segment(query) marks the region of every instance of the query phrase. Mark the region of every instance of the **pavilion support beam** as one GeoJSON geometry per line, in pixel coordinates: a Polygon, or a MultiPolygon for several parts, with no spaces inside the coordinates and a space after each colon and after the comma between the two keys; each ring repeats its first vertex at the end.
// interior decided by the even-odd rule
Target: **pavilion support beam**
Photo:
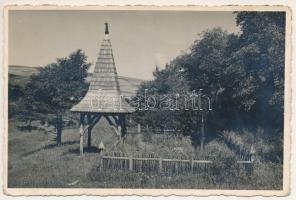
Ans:
{"type": "Polygon", "coordinates": [[[91,124],[92,126],[91,114],[87,114],[87,118],[88,128],[87,127],[88,134],[88,138],[87,145],[89,149],[91,146],[92,140],[91,136],[92,138],[92,132],[91,134],[92,129],[91,124]]]}
{"type": "Polygon", "coordinates": [[[108,122],[110,126],[113,126],[117,128],[109,117],[110,116],[105,115],[104,116],[108,122]]]}
{"type": "Polygon", "coordinates": [[[84,140],[83,142],[84,132],[84,121],[85,115],[84,113],[80,113],[80,154],[82,157],[83,153],[83,147],[84,145],[83,146],[84,140]]]}
{"type": "Polygon", "coordinates": [[[122,115],[119,115],[119,123],[121,127],[121,130],[122,136],[125,136],[127,132],[126,123],[126,116],[124,114],[120,114],[122,115]]]}
{"type": "Polygon", "coordinates": [[[122,126],[119,115],[109,115],[108,117],[108,115],[104,115],[104,116],[107,120],[110,126],[112,126],[114,128],[117,135],[118,137],[119,135],[119,140],[121,139],[122,133],[122,126]],[[113,117],[114,121],[113,123],[112,119],[113,117]],[[119,117],[117,118],[116,116],[117,116],[119,117]]]}
{"type": "Polygon", "coordinates": [[[95,122],[99,116],[102,116],[99,114],[90,114],[91,125],[92,124],[97,123],[95,122]]]}
{"type": "Polygon", "coordinates": [[[117,115],[112,115],[113,118],[116,124],[119,124],[119,117],[115,116],[117,115]]]}
{"type": "Polygon", "coordinates": [[[122,136],[122,125],[120,115],[112,115],[113,118],[115,122],[116,126],[116,128],[119,134],[118,133],[119,137],[119,140],[121,140],[122,136]]]}
{"type": "Polygon", "coordinates": [[[102,116],[103,115],[95,115],[97,116],[93,117],[93,119],[92,119],[90,127],[91,129],[92,130],[94,126],[98,123],[102,116]]]}
{"type": "Polygon", "coordinates": [[[101,117],[105,117],[109,124],[109,125],[113,127],[116,133],[119,137],[119,140],[123,139],[123,141],[127,133],[126,121],[126,117],[125,114],[113,114],[93,113],[89,113],[81,112],[80,115],[80,132],[79,130],[80,136],[80,155],[82,156],[84,153],[84,135],[87,129],[87,147],[90,148],[92,144],[92,130],[94,126],[98,123],[101,118],[101,117]]]}

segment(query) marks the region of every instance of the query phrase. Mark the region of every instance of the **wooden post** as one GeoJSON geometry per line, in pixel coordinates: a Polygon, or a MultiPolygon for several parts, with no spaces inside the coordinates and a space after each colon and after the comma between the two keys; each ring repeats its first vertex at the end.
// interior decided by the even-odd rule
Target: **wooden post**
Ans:
{"type": "Polygon", "coordinates": [[[118,125],[117,128],[118,132],[120,133],[119,138],[120,141],[121,139],[122,133],[122,129],[121,125],[118,125]]]}
{"type": "Polygon", "coordinates": [[[82,124],[80,126],[80,155],[83,155],[83,133],[84,131],[83,130],[84,128],[82,124]]]}
{"type": "Polygon", "coordinates": [[[162,170],[162,158],[160,156],[159,161],[159,171],[161,174],[162,170]]]}
{"type": "Polygon", "coordinates": [[[101,157],[100,164],[100,171],[101,171],[105,170],[103,169],[104,165],[103,167],[103,161],[104,157],[101,157]]]}
{"type": "Polygon", "coordinates": [[[132,171],[133,171],[133,157],[131,155],[129,158],[129,170],[132,171]]]}
{"type": "Polygon", "coordinates": [[[114,118],[115,124],[119,124],[119,119],[120,121],[119,117],[118,117],[114,115],[112,115],[113,120],[114,118]]]}
{"type": "Polygon", "coordinates": [[[193,158],[191,158],[190,161],[190,168],[192,174],[194,170],[194,165],[193,158]]]}
{"type": "Polygon", "coordinates": [[[124,114],[122,114],[120,118],[120,122],[122,130],[122,136],[125,136],[127,130],[126,129],[126,118],[124,114]]]}
{"type": "Polygon", "coordinates": [[[137,133],[141,133],[141,125],[139,124],[137,124],[137,133]]]}
{"type": "Polygon", "coordinates": [[[91,115],[89,114],[87,114],[87,118],[88,122],[87,120],[88,124],[88,129],[87,127],[88,131],[88,142],[87,145],[88,143],[88,148],[92,147],[91,146],[91,130],[92,132],[91,123],[91,115]]]}
{"type": "Polygon", "coordinates": [[[249,160],[252,162],[254,162],[255,158],[255,152],[256,152],[254,147],[252,144],[250,152],[250,156],[249,160]]]}
{"type": "Polygon", "coordinates": [[[82,157],[83,153],[83,144],[84,130],[84,114],[81,113],[80,116],[80,154],[82,157]]]}
{"type": "Polygon", "coordinates": [[[204,144],[205,140],[204,125],[204,115],[202,112],[201,123],[201,148],[202,154],[204,151],[204,144]]]}

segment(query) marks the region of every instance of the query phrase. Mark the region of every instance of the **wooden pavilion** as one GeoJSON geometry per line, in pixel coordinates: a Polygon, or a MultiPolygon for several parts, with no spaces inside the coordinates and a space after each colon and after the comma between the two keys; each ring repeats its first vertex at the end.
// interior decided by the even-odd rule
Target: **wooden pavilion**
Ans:
{"type": "Polygon", "coordinates": [[[126,114],[133,112],[134,110],[121,96],[120,88],[115,64],[112,49],[111,43],[109,36],[108,23],[105,23],[105,37],[102,42],[100,50],[95,67],[94,71],[92,75],[89,88],[86,94],[80,102],[76,105],[71,108],[71,112],[75,112],[80,114],[80,154],[83,155],[83,137],[85,132],[89,133],[88,134],[88,139],[87,143],[88,147],[91,147],[91,136],[93,127],[98,123],[103,116],[113,128],[116,133],[120,138],[126,134],[126,114]]]}

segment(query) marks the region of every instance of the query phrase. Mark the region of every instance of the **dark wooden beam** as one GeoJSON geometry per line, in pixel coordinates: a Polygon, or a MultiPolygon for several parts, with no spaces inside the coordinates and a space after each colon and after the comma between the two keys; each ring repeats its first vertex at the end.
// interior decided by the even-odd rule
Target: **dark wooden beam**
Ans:
{"type": "Polygon", "coordinates": [[[117,125],[119,124],[119,117],[115,115],[112,115],[112,116],[114,120],[117,125]]]}
{"type": "Polygon", "coordinates": [[[94,116],[91,117],[91,124],[93,124],[94,120],[96,120],[98,116],[102,115],[100,113],[96,113],[94,114],[90,114],[94,116]]]}
{"type": "Polygon", "coordinates": [[[127,131],[126,126],[126,116],[124,114],[120,114],[122,115],[119,115],[120,123],[122,129],[121,130],[123,136],[125,136],[125,135],[127,131]]]}
{"type": "Polygon", "coordinates": [[[82,157],[83,153],[83,144],[84,128],[84,123],[85,113],[80,113],[80,128],[79,126],[80,132],[80,154],[82,157]]]}
{"type": "Polygon", "coordinates": [[[92,119],[91,121],[92,117],[91,119],[91,114],[88,113],[87,116],[87,120],[88,126],[87,131],[88,129],[88,140],[87,145],[89,149],[91,146],[91,135],[92,127],[91,129],[92,119]]]}
{"type": "Polygon", "coordinates": [[[102,116],[103,115],[97,114],[99,115],[95,115],[97,116],[93,118],[95,119],[93,119],[91,124],[90,127],[92,130],[94,126],[98,123],[102,116]]]}
{"type": "Polygon", "coordinates": [[[117,128],[109,117],[110,116],[105,115],[104,116],[108,122],[110,126],[113,126],[117,128]]]}

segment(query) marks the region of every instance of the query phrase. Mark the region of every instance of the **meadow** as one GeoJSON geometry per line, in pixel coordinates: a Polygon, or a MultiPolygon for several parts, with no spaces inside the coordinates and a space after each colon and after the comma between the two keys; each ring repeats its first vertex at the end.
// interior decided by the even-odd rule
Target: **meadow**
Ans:
{"type": "Polygon", "coordinates": [[[185,155],[198,155],[200,152],[199,148],[194,148],[191,143],[190,138],[185,136],[170,136],[158,134],[151,134],[151,138],[144,134],[128,134],[124,144],[118,144],[116,135],[108,125],[106,119],[99,122],[94,129],[92,148],[85,148],[85,155],[79,156],[79,130],[76,125],[63,129],[62,145],[57,146],[55,140],[55,133],[53,128],[45,125],[41,125],[38,121],[34,121],[32,130],[22,130],[21,128],[24,124],[15,119],[9,120],[8,165],[8,186],[20,188],[51,188],[56,187],[67,188],[71,187],[82,188],[94,187],[97,188],[175,188],[240,189],[281,189],[282,185],[282,165],[259,161],[254,161],[252,174],[247,174],[246,171],[240,171],[239,175],[237,165],[232,165],[231,161],[240,159],[238,155],[232,150],[221,140],[215,140],[207,141],[205,151],[208,160],[216,160],[212,170],[207,173],[193,174],[181,174],[165,175],[157,173],[150,173],[122,171],[100,170],[100,160],[102,155],[110,154],[115,152],[127,155],[152,154],[166,158],[177,158],[185,155]],[[98,148],[99,142],[103,140],[106,148],[104,152],[99,153],[98,148]]]}

